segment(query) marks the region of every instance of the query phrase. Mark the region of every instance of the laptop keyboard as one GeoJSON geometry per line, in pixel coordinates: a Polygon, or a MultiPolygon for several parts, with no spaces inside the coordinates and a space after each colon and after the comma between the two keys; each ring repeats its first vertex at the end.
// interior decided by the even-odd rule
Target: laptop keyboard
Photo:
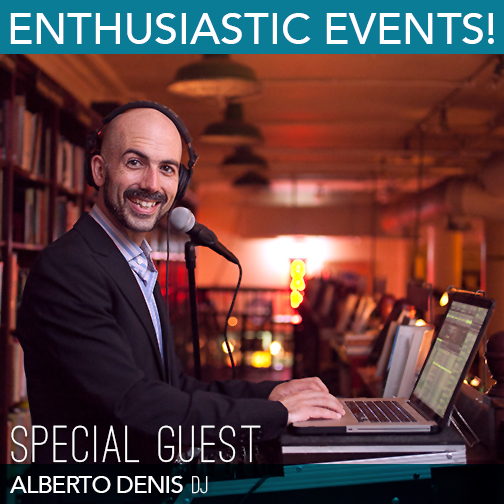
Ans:
{"type": "Polygon", "coordinates": [[[358,400],[354,401],[345,401],[345,403],[353,415],[359,422],[363,422],[367,421],[375,423],[400,422],[416,422],[418,421],[396,401],[391,400],[381,401],[358,400]]]}

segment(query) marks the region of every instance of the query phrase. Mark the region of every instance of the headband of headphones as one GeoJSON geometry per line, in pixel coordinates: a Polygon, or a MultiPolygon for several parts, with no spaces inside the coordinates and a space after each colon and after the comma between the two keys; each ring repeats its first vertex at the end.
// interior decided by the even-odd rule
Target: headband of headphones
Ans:
{"type": "Polygon", "coordinates": [[[140,108],[149,108],[157,110],[162,113],[173,122],[187,147],[189,156],[189,160],[186,167],[181,163],[179,173],[179,185],[176,199],[182,198],[189,183],[192,176],[194,166],[198,160],[198,156],[195,152],[192,146],[192,139],[186,126],[176,113],[167,107],[156,102],[148,101],[135,101],[123,105],[117,108],[109,114],[102,120],[102,124],[98,130],[88,136],[87,141],[87,145],[85,169],[86,182],[97,190],[98,188],[94,181],[91,166],[91,159],[96,155],[100,154],[101,144],[105,127],[114,119],[121,114],[129,110],[140,108]]]}

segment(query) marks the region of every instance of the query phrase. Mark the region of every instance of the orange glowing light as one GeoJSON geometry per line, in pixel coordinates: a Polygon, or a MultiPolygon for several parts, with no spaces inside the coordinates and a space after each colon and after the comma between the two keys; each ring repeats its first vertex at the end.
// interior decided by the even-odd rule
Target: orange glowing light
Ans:
{"type": "Polygon", "coordinates": [[[425,326],[426,324],[426,322],[422,319],[418,319],[417,321],[416,319],[415,326],[425,326]]]}
{"type": "Polygon", "coordinates": [[[290,297],[291,307],[295,309],[298,308],[303,300],[303,296],[299,291],[295,290],[293,292],[292,290],[290,297]]]}
{"type": "Polygon", "coordinates": [[[441,307],[443,307],[447,305],[449,301],[449,296],[447,292],[445,292],[441,297],[439,303],[441,307]]]}
{"type": "Polygon", "coordinates": [[[238,321],[236,317],[233,316],[229,318],[228,323],[229,326],[233,327],[237,325],[238,321]]]}
{"type": "Polygon", "coordinates": [[[252,354],[251,363],[251,365],[256,368],[267,368],[271,366],[271,355],[269,352],[263,351],[257,351],[252,354]]]}
{"type": "Polygon", "coordinates": [[[300,316],[302,315],[296,314],[291,317],[291,322],[293,325],[297,325],[301,323],[302,321],[302,317],[300,316]]]}
{"type": "Polygon", "coordinates": [[[291,307],[295,309],[299,307],[299,306],[303,300],[303,295],[300,293],[305,289],[306,285],[303,277],[306,272],[306,267],[304,261],[300,259],[295,259],[291,261],[290,271],[292,280],[290,284],[291,292],[290,297],[291,307]]]}
{"type": "Polygon", "coordinates": [[[291,262],[291,266],[290,270],[291,274],[291,277],[295,278],[298,277],[303,277],[306,272],[305,262],[299,259],[296,259],[291,262]]]}
{"type": "MultiPolygon", "coordinates": [[[[228,349],[225,341],[224,343],[223,341],[222,345],[222,349],[226,354],[228,353],[228,349]]],[[[229,343],[229,347],[232,353],[234,350],[234,346],[232,342],[230,340],[229,343]]]]}
{"type": "Polygon", "coordinates": [[[478,377],[475,376],[470,382],[470,386],[471,385],[474,387],[478,387],[480,385],[481,381],[478,377]]]}
{"type": "Polygon", "coordinates": [[[290,285],[291,290],[305,291],[306,285],[304,280],[302,277],[300,278],[293,278],[290,285]]]}
{"type": "Polygon", "coordinates": [[[273,341],[270,346],[269,349],[269,353],[270,351],[271,355],[276,355],[282,350],[282,346],[280,342],[276,341],[273,341]]]}

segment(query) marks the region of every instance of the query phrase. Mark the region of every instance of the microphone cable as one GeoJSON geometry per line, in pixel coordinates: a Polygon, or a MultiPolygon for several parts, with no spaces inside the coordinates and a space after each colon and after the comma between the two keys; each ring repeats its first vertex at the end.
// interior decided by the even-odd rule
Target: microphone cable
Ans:
{"type": "Polygon", "coordinates": [[[240,286],[242,278],[243,271],[240,263],[238,263],[239,272],[239,276],[238,280],[230,307],[226,317],[224,330],[223,334],[224,336],[224,340],[228,353],[230,360],[232,371],[232,380],[236,379],[236,368],[230,345],[227,337],[228,323],[232,313],[236,299],[240,286]]]}
{"type": "Polygon", "coordinates": [[[166,259],[165,280],[165,287],[166,291],[165,296],[165,312],[168,335],[165,339],[165,343],[167,347],[163,352],[165,357],[166,362],[164,362],[165,368],[167,372],[168,385],[175,385],[172,381],[171,376],[173,372],[173,365],[171,355],[171,350],[170,345],[173,344],[173,352],[175,349],[174,335],[172,334],[170,317],[169,298],[169,272],[170,250],[170,219],[173,208],[173,205],[167,213],[166,246],[166,251],[167,255],[166,259]]]}
{"type": "MultiPolygon", "coordinates": [[[[226,316],[224,329],[223,333],[225,345],[229,356],[232,372],[232,380],[236,379],[236,367],[231,348],[227,335],[228,327],[228,322],[231,317],[241,283],[243,273],[241,265],[237,259],[233,256],[239,269],[239,276],[230,307],[226,316]]],[[[169,260],[170,229],[172,209],[169,210],[167,222],[167,250],[166,273],[166,310],[168,317],[169,311],[168,294],[169,260]]],[[[175,228],[180,231],[183,230],[187,232],[182,226],[179,225],[175,228]]],[[[192,216],[191,212],[184,208],[184,210],[192,216]]],[[[177,207],[179,212],[182,207],[177,207]]],[[[193,224],[195,221],[193,215],[193,224]]]]}

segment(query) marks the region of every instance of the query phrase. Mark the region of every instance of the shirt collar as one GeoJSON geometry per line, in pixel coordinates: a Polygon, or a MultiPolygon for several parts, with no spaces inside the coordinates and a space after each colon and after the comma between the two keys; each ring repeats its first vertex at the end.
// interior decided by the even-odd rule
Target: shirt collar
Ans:
{"type": "Polygon", "coordinates": [[[97,223],[103,228],[114,242],[122,254],[129,263],[141,266],[138,262],[137,258],[140,256],[145,256],[144,264],[142,269],[147,269],[147,266],[153,266],[151,256],[152,249],[146,239],[144,238],[140,246],[139,246],[119,229],[110,220],[99,207],[95,204],[90,212],[90,216],[94,218],[97,223]]]}

